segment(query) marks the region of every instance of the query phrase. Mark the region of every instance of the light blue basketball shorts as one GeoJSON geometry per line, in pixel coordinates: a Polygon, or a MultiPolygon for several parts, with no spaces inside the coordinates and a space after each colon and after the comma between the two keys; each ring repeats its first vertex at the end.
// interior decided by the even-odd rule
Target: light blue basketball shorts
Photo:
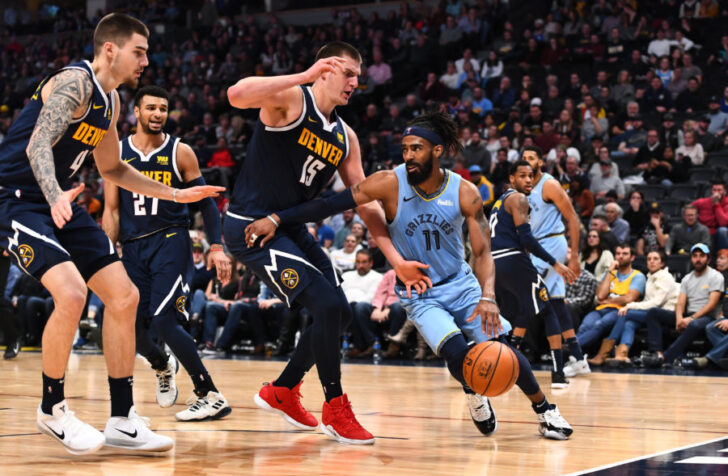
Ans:
{"type": "MultiPolygon", "coordinates": [[[[564,280],[549,264],[542,260],[531,254],[530,258],[534,266],[543,278],[546,284],[550,299],[563,299],[565,296],[565,284],[564,280]]],[[[559,262],[564,263],[568,252],[568,244],[565,236],[563,234],[546,238],[539,240],[540,245],[559,262]]],[[[571,251],[576,253],[576,250],[571,251]]]]}
{"type": "MultiPolygon", "coordinates": [[[[470,317],[483,293],[478,280],[467,265],[457,275],[443,283],[437,285],[422,295],[416,295],[413,290],[412,298],[408,298],[404,288],[397,287],[396,291],[406,312],[408,317],[414,324],[432,350],[439,355],[439,350],[444,343],[458,333],[462,333],[467,341],[478,343],[493,339],[483,332],[480,317],[470,322],[465,321],[470,317]]],[[[508,321],[501,316],[502,334],[508,333],[512,327],[508,321]]]]}

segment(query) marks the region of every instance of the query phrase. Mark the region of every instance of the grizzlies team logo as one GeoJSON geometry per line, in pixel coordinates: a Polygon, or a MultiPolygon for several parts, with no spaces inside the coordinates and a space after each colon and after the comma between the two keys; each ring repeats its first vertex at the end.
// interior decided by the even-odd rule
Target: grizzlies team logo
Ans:
{"type": "Polygon", "coordinates": [[[288,268],[283,270],[281,274],[281,280],[284,285],[290,289],[294,289],[297,285],[299,281],[299,277],[296,271],[292,269],[288,268]]]}
{"type": "Polygon", "coordinates": [[[34,258],[34,251],[29,245],[23,244],[18,247],[19,256],[22,262],[23,266],[27,268],[32,262],[34,258]]]}
{"type": "Polygon", "coordinates": [[[185,314],[186,299],[186,296],[182,295],[177,298],[175,304],[176,309],[180,312],[180,313],[185,314]]]}
{"type": "Polygon", "coordinates": [[[542,288],[539,292],[539,297],[541,300],[545,302],[548,301],[548,293],[546,288],[542,288]]]}

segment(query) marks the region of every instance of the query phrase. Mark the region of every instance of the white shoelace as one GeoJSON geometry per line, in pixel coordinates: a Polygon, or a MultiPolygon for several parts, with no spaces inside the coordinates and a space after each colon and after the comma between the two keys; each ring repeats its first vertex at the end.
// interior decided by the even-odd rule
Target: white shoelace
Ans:
{"type": "Polygon", "coordinates": [[[208,402],[206,397],[202,397],[192,396],[187,399],[185,403],[186,405],[190,406],[189,411],[197,411],[204,407],[208,402]]]}
{"type": "Polygon", "coordinates": [[[60,425],[64,432],[67,431],[70,435],[74,435],[84,428],[85,423],[76,417],[73,411],[67,410],[63,416],[58,419],[60,425]]]}
{"type": "Polygon", "coordinates": [[[477,421],[484,421],[490,418],[491,416],[490,408],[487,401],[487,397],[476,395],[468,394],[467,396],[471,414],[477,421]]]}
{"type": "Polygon", "coordinates": [[[545,416],[548,423],[560,428],[571,428],[567,421],[561,416],[557,408],[545,411],[545,416]]]}

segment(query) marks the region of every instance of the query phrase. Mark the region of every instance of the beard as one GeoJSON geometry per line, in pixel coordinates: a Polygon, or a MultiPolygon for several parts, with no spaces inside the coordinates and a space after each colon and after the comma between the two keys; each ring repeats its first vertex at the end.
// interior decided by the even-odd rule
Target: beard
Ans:
{"type": "Polygon", "coordinates": [[[139,124],[142,130],[145,134],[154,135],[158,135],[162,133],[164,128],[164,124],[162,124],[162,127],[158,130],[151,129],[149,126],[149,123],[144,123],[140,121],[139,124]]]}
{"type": "Polygon", "coordinates": [[[707,266],[707,262],[705,263],[693,263],[694,270],[698,272],[699,273],[703,271],[707,266]]]}
{"type": "Polygon", "coordinates": [[[433,169],[433,156],[431,152],[428,161],[422,166],[418,165],[420,164],[413,163],[418,169],[418,171],[414,172],[407,171],[407,180],[410,185],[415,186],[420,184],[426,180],[431,176],[433,169]]]}

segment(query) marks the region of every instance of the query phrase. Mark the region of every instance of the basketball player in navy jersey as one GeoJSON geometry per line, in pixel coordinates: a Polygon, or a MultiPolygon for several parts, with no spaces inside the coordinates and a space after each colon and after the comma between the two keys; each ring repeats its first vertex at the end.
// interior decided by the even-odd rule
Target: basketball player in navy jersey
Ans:
{"type": "Polygon", "coordinates": [[[521,159],[511,166],[510,178],[512,187],[505,192],[494,204],[490,218],[492,233],[493,256],[496,263],[497,282],[496,289],[499,304],[504,316],[513,322],[515,328],[525,330],[530,319],[534,317],[544,319],[547,335],[558,337],[558,348],[552,343],[552,388],[565,388],[568,383],[563,373],[563,363],[558,320],[550,303],[546,284],[529,259],[527,252],[531,253],[552,267],[559,276],[573,283],[575,276],[573,271],[558,261],[542,247],[533,235],[530,223],[530,206],[527,196],[531,193],[533,180],[533,169],[529,163],[521,159]]]}
{"type": "MultiPolygon", "coordinates": [[[[580,222],[569,198],[559,182],[550,174],[542,172],[543,162],[541,149],[537,146],[528,146],[523,149],[522,158],[530,164],[534,171],[533,188],[527,197],[531,208],[530,221],[532,232],[543,248],[559,262],[565,262],[569,245],[574,249],[578,249],[580,236],[580,222]],[[564,218],[568,224],[569,243],[565,236],[564,218]]],[[[562,365],[565,378],[591,373],[586,357],[583,353],[573,328],[573,321],[564,301],[565,295],[565,283],[562,277],[546,262],[532,254],[530,258],[537,271],[544,279],[549,295],[549,301],[559,322],[545,323],[548,330],[554,333],[547,336],[550,348],[554,351],[551,358],[561,357],[562,336],[571,354],[569,364],[555,363],[562,365]]],[[[573,253],[568,265],[577,278],[580,273],[580,265],[577,254],[573,253]]],[[[516,328],[513,333],[515,340],[523,339],[526,329],[516,328]]]]}
{"type": "MultiPolygon", "coordinates": [[[[264,247],[253,246],[245,239],[244,230],[249,223],[270,213],[308,201],[316,197],[337,170],[345,184],[350,186],[364,179],[358,140],[355,133],[335,112],[335,108],[346,104],[356,88],[361,68],[361,56],[355,48],[344,42],[331,42],[317,52],[316,63],[303,73],[271,77],[247,77],[227,90],[231,106],[242,108],[260,108],[259,117],[239,176],[236,182],[223,230],[227,246],[240,261],[255,272],[278,297],[289,306],[304,306],[313,314],[313,324],[303,332],[296,349],[282,373],[274,382],[265,384],[255,397],[256,404],[263,409],[280,414],[288,422],[301,429],[315,429],[319,423],[300,403],[302,378],[315,362],[326,400],[323,406],[321,430],[341,443],[372,444],[375,437],[359,424],[341,387],[339,335],[351,319],[350,308],[330,261],[303,225],[286,226],[264,247]]],[[[357,209],[382,249],[406,284],[424,283],[427,279],[418,267],[423,265],[404,261],[394,249],[388,237],[381,208],[374,203],[357,209]]]]}
{"type": "MultiPolygon", "coordinates": [[[[402,145],[404,164],[391,171],[379,171],[350,189],[327,199],[308,202],[258,220],[246,228],[246,235],[251,242],[256,234],[262,246],[275,235],[276,223],[281,227],[296,223],[319,220],[326,216],[376,200],[381,201],[388,223],[388,231],[396,248],[403,257],[429,264],[428,273],[433,283],[432,290],[410,297],[401,285],[396,290],[408,315],[433,350],[446,360],[451,375],[463,385],[472,419],[479,431],[487,437],[497,430],[497,420],[489,400],[468,388],[463,377],[463,362],[470,348],[467,341],[478,343],[494,338],[509,346],[505,336],[511,324],[499,315],[495,291],[497,284],[494,262],[490,252],[490,229],[482,208],[482,198],[476,187],[453,172],[440,168],[439,159],[447,149],[460,149],[456,125],[447,114],[431,113],[419,116],[409,123],[403,134],[402,145]],[[471,267],[465,262],[462,232],[463,223],[467,223],[473,258],[471,267]]],[[[539,421],[539,431],[544,437],[561,440],[567,439],[573,430],[560,414],[557,407],[547,401],[534,376],[528,361],[517,349],[513,349],[519,363],[519,376],[516,383],[531,401],[539,421]]]]}
{"type": "MultiPolygon", "coordinates": [[[[226,400],[216,387],[198,355],[194,341],[179,323],[178,317],[188,318],[186,307],[193,265],[187,205],[149,198],[107,183],[102,227],[113,243],[122,242],[122,262],[129,276],[141,293],[136,325],[136,350],[149,361],[157,376],[157,402],[162,407],[171,407],[176,401],[178,392],[175,382],[176,360],[160,350],[150,337],[148,329],[153,326],[157,336],[167,344],[192,379],[197,400],[186,410],[177,413],[176,418],[181,421],[196,421],[221,418],[232,412],[226,400]]],[[[180,188],[206,184],[200,172],[197,158],[193,150],[178,139],[162,132],[168,118],[168,93],[158,86],[145,86],[137,91],[134,100],[134,113],[137,119],[137,131],[121,141],[121,159],[149,177],[173,187],[180,188]]],[[[199,203],[211,248],[210,256],[221,282],[226,283],[230,278],[230,261],[223,251],[219,213],[213,198],[206,198],[199,203]]]]}
{"type": "Polygon", "coordinates": [[[72,178],[92,150],[97,168],[104,179],[143,195],[180,202],[191,202],[216,195],[220,188],[211,186],[177,189],[147,178],[119,159],[119,143],[116,131],[119,97],[115,88],[124,83],[135,87],[147,62],[148,30],[142,22],[122,14],[110,14],[101,19],[94,33],[94,59],[68,65],[44,79],[10,128],[0,148],[0,246],[9,252],[23,271],[38,278],[54,299],[55,308],[46,325],[42,339],[43,395],[37,414],[37,425],[40,431],[62,443],[73,455],[94,452],[105,444],[137,451],[165,451],[174,447],[173,439],[152,432],[133,407],[134,325],[139,295],[119,260],[112,243],[93,220],[74,200],[83,189],[83,185],[72,188],[72,178]],[[64,377],[74,334],[85,304],[87,284],[106,304],[103,337],[111,399],[111,415],[103,434],[79,419],[69,409],[64,396],[64,377]]]}

